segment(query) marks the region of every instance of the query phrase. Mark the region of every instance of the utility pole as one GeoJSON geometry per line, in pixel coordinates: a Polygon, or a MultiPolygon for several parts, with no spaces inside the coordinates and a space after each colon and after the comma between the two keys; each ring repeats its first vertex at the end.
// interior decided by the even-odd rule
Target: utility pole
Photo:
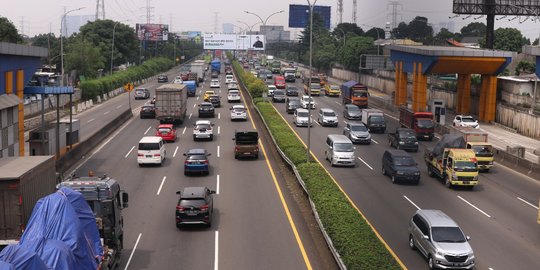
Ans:
{"type": "MultiPolygon", "coordinates": [[[[343,21],[343,0],[338,0],[337,5],[337,12],[338,20],[338,24],[341,24],[343,21]]],[[[355,1],[356,3],[356,0],[355,1]]]]}
{"type": "Polygon", "coordinates": [[[391,12],[386,16],[389,17],[390,17],[391,21],[392,30],[398,27],[398,17],[402,18],[401,17],[401,15],[398,11],[398,7],[401,7],[402,9],[402,5],[400,2],[396,1],[392,1],[387,4],[387,8],[390,7],[391,7],[391,12]]]}
{"type": "Polygon", "coordinates": [[[106,0],[97,0],[96,4],[96,8],[95,19],[96,20],[100,19],[100,14],[102,20],[105,20],[105,6],[104,1],[106,0]],[[101,9],[101,14],[100,12],[101,9]]]}
{"type": "Polygon", "coordinates": [[[357,0],[353,0],[352,18],[352,23],[356,23],[357,21],[357,0]]]}

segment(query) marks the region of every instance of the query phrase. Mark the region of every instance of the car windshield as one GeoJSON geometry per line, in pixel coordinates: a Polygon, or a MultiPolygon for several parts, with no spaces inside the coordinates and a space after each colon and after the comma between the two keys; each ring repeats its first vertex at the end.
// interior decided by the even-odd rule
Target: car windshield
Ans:
{"type": "Polygon", "coordinates": [[[171,132],[171,129],[169,128],[160,128],[159,127],[158,132],[162,134],[167,134],[171,132]]]}
{"type": "Polygon", "coordinates": [[[210,104],[203,104],[202,103],[201,108],[206,109],[210,109],[214,107],[210,104]]]}
{"type": "Polygon", "coordinates": [[[399,132],[400,136],[400,137],[404,138],[413,139],[411,138],[416,138],[416,134],[412,131],[401,131],[399,132]]]}
{"type": "Polygon", "coordinates": [[[202,154],[195,154],[193,155],[189,155],[187,156],[187,160],[206,160],[206,156],[202,154]]]}
{"type": "Polygon", "coordinates": [[[461,119],[462,122],[473,123],[475,122],[473,118],[471,117],[462,117],[462,121],[461,119]]]}
{"type": "Polygon", "coordinates": [[[332,85],[331,87],[330,85],[330,89],[333,90],[339,90],[340,89],[339,86],[332,85]]]}
{"type": "Polygon", "coordinates": [[[245,109],[243,108],[234,108],[233,111],[237,113],[240,113],[245,112],[245,109]]]}
{"type": "Polygon", "coordinates": [[[364,91],[355,91],[357,92],[353,92],[353,97],[368,97],[368,93],[364,91]]]}
{"type": "Polygon", "coordinates": [[[415,166],[415,162],[413,158],[409,157],[396,157],[395,160],[395,165],[398,166],[415,166]]]}
{"type": "Polygon", "coordinates": [[[210,82],[215,83],[219,83],[219,81],[217,80],[213,80],[210,82]]]}
{"type": "Polygon", "coordinates": [[[320,89],[321,88],[320,84],[316,83],[312,83],[311,85],[311,89],[320,89]]]}
{"type": "Polygon", "coordinates": [[[478,170],[477,165],[475,162],[469,161],[456,161],[454,167],[454,168],[456,171],[465,172],[474,172],[478,170]]]}
{"type": "Polygon", "coordinates": [[[204,129],[211,129],[211,126],[207,124],[198,124],[195,129],[199,130],[204,129]]]}
{"type": "Polygon", "coordinates": [[[257,136],[247,135],[237,135],[236,138],[236,143],[242,145],[250,145],[257,144],[257,136]]]}
{"type": "Polygon", "coordinates": [[[427,128],[425,129],[433,128],[434,126],[434,122],[432,120],[420,119],[418,120],[417,121],[417,126],[420,128],[427,128]]]}
{"type": "Polygon", "coordinates": [[[347,110],[350,112],[356,112],[361,110],[356,106],[347,106],[347,110]]]}
{"type": "Polygon", "coordinates": [[[380,123],[384,122],[384,117],[380,115],[374,115],[370,117],[371,122],[376,123],[380,123]]]}
{"type": "Polygon", "coordinates": [[[280,96],[278,95],[285,95],[285,93],[283,91],[277,90],[275,91],[274,92],[275,97],[276,95],[280,96]]]}
{"type": "Polygon", "coordinates": [[[432,230],[432,235],[433,241],[438,242],[457,243],[461,243],[466,242],[466,238],[458,227],[433,227],[432,230]]]}
{"type": "Polygon", "coordinates": [[[353,152],[353,145],[350,143],[335,143],[334,146],[334,150],[340,152],[353,152]]]}
{"type": "Polygon", "coordinates": [[[323,116],[329,116],[333,117],[336,116],[335,112],[331,111],[324,111],[323,114],[323,116]]]}
{"type": "Polygon", "coordinates": [[[294,87],[289,87],[288,90],[291,91],[298,91],[298,88],[294,87]]]}
{"type": "Polygon", "coordinates": [[[138,149],[141,150],[159,150],[160,148],[159,144],[157,143],[139,143],[138,149]]]}
{"type": "Polygon", "coordinates": [[[476,145],[472,146],[472,148],[475,153],[477,157],[481,157],[492,156],[493,154],[492,147],[489,145],[476,145]]]}
{"type": "Polygon", "coordinates": [[[180,206],[187,208],[194,207],[194,208],[198,208],[204,205],[206,205],[206,203],[204,199],[196,198],[192,199],[182,199],[180,202],[180,206]]]}
{"type": "Polygon", "coordinates": [[[351,128],[352,131],[367,131],[367,127],[363,125],[352,125],[351,128]]]}
{"type": "Polygon", "coordinates": [[[229,91],[229,94],[232,95],[238,95],[239,92],[237,91],[231,91],[233,90],[229,91]]]}
{"type": "Polygon", "coordinates": [[[297,115],[299,117],[308,117],[309,113],[307,112],[298,112],[297,115]]]}
{"type": "Polygon", "coordinates": [[[313,102],[313,100],[314,99],[310,98],[307,97],[302,99],[306,102],[313,102]]]}

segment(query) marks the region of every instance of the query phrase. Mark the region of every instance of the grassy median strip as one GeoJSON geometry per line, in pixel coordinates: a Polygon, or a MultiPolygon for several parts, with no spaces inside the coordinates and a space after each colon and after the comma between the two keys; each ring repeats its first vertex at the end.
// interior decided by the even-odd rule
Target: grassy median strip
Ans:
{"type": "MultiPolygon", "coordinates": [[[[368,224],[350,203],[323,167],[318,163],[306,163],[306,149],[287,124],[270,103],[263,102],[261,98],[255,98],[254,102],[268,126],[279,147],[297,168],[306,185],[309,194],[316,207],[323,225],[326,231],[332,240],[334,246],[348,269],[401,269],[398,263],[377,237],[368,224]]],[[[241,81],[245,77],[252,75],[244,71],[238,63],[234,62],[234,66],[241,81]]],[[[257,88],[254,97],[258,97],[259,92],[257,88]]]]}

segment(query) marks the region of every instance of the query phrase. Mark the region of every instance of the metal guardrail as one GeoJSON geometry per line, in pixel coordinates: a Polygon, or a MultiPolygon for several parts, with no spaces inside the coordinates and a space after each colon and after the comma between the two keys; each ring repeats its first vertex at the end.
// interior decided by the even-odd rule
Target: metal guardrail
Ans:
{"type": "Polygon", "coordinates": [[[340,255],[334,246],[332,241],[330,237],[326,231],[323,224],[319,217],[315,203],[311,199],[305,183],[300,174],[298,170],[294,164],[285,154],[281,149],[277,143],[268,126],[264,118],[254,102],[250,92],[249,91],[234,69],[233,69],[242,89],[250,97],[250,101],[260,118],[264,124],[265,128],[268,132],[278,152],[282,158],[288,165],[290,169],[292,169],[297,179],[309,201],[310,205],[316,221],[335,260],[341,270],[348,270],[342,259],[340,255]]]}

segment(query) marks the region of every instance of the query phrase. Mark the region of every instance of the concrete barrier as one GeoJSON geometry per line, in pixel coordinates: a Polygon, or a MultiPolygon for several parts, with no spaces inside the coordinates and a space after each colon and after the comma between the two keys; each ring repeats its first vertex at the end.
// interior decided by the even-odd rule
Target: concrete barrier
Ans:
{"type": "Polygon", "coordinates": [[[73,114],[77,114],[78,113],[75,106],[71,106],[73,107],[71,109],[73,114]]]}
{"type": "Polygon", "coordinates": [[[101,98],[98,94],[97,99],[97,103],[101,103],[101,98]]]}
{"type": "Polygon", "coordinates": [[[103,101],[107,101],[107,94],[103,94],[103,101]]]}
{"type": "Polygon", "coordinates": [[[90,106],[93,107],[94,106],[93,101],[91,98],[90,102],[90,106]]]}

